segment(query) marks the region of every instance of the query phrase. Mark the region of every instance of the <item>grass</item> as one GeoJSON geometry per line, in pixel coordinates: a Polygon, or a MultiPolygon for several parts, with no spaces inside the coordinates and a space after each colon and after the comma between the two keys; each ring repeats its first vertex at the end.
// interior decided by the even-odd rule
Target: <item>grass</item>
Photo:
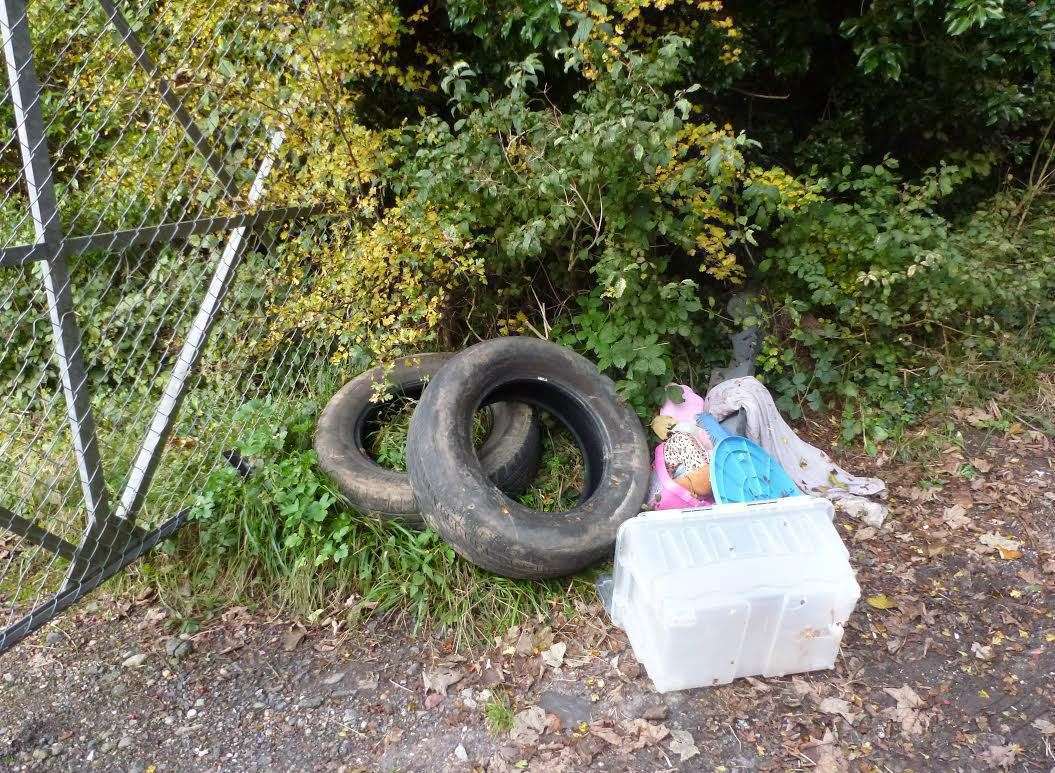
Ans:
{"type": "MultiPolygon", "coordinates": [[[[367,433],[366,442],[366,449],[381,466],[400,472],[406,472],[406,444],[411,418],[418,400],[411,398],[399,397],[381,410],[378,419],[367,433]]],[[[490,423],[489,413],[485,410],[480,410],[474,418],[473,433],[474,446],[479,448],[486,439],[490,423]]]]}
{"type": "Polygon", "coordinates": [[[584,481],[585,472],[583,458],[572,435],[565,427],[545,414],[542,418],[542,455],[538,474],[529,489],[516,498],[520,503],[532,509],[544,512],[560,512],[572,509],[578,501],[584,481]]]}
{"type": "MultiPolygon", "coordinates": [[[[585,472],[582,457],[571,433],[562,425],[547,414],[541,416],[542,448],[539,472],[529,489],[515,497],[523,505],[542,512],[561,512],[574,508],[580,494],[585,472]]],[[[406,472],[406,443],[410,420],[416,400],[401,397],[394,406],[384,412],[382,421],[367,435],[367,449],[379,464],[387,468],[406,472]]],[[[474,443],[479,448],[486,438],[488,424],[486,411],[479,411],[474,424],[474,443]]]]}
{"type": "Polygon", "coordinates": [[[514,721],[514,714],[509,697],[505,693],[495,692],[484,706],[484,718],[489,731],[495,737],[503,735],[512,729],[514,721]]]}
{"type": "MultiPolygon", "coordinates": [[[[354,511],[342,501],[315,465],[308,443],[314,421],[313,406],[257,404],[240,411],[235,420],[243,428],[236,445],[257,464],[249,479],[224,466],[210,474],[194,507],[194,522],[158,554],[132,569],[131,582],[151,584],[180,621],[205,617],[233,602],[277,609],[310,622],[331,619],[353,626],[369,615],[381,615],[450,636],[458,646],[479,642],[527,618],[573,611],[575,602],[593,595],[592,573],[563,580],[540,582],[514,580],[489,574],[462,559],[431,530],[416,532],[397,523],[354,511]]],[[[569,435],[548,422],[544,424],[542,469],[532,488],[520,498],[530,506],[543,505],[538,509],[565,509],[572,505],[582,479],[581,457],[569,435]]],[[[404,404],[372,433],[369,446],[382,463],[399,468],[410,413],[404,404]]],[[[476,434],[482,440],[484,424],[481,420],[476,434]]]]}
{"type": "MultiPolygon", "coordinates": [[[[332,618],[353,626],[369,615],[383,615],[452,636],[459,645],[478,641],[527,618],[573,608],[575,601],[593,594],[590,574],[561,581],[525,582],[489,575],[463,560],[432,531],[420,532],[353,510],[317,469],[310,442],[319,405],[289,390],[273,390],[266,400],[243,400],[244,388],[202,388],[190,393],[145,503],[139,523],[149,527],[185,508],[193,510],[192,522],[175,537],[109,583],[116,592],[155,590],[181,625],[192,625],[233,603],[281,611],[309,622],[332,618]],[[247,480],[217,460],[220,451],[236,447],[256,468],[247,480]]],[[[66,440],[63,411],[53,410],[50,416],[15,420],[0,426],[0,443],[7,457],[26,461],[0,471],[0,486],[8,499],[23,500],[19,512],[34,515],[36,522],[76,542],[84,523],[79,486],[72,460],[41,450],[50,437],[66,440]]],[[[120,490],[156,399],[149,394],[110,394],[95,409],[111,496],[120,490]]],[[[542,472],[522,501],[541,510],[565,509],[573,503],[582,464],[573,442],[559,428],[546,424],[542,472]]],[[[0,601],[12,608],[26,608],[56,589],[65,572],[66,562],[17,544],[0,577],[0,601]]],[[[395,469],[405,469],[405,439],[413,404],[406,401],[385,415],[368,440],[380,463],[395,469]]],[[[295,392],[317,394],[331,393],[339,380],[332,378],[295,392]]],[[[487,416],[483,411],[474,431],[479,444],[486,434],[487,416]]]]}
{"type": "MultiPolygon", "coordinates": [[[[911,426],[899,428],[883,448],[888,453],[906,462],[921,462],[932,459],[950,447],[963,448],[965,430],[994,434],[1017,433],[1028,429],[1055,436],[1055,351],[1039,329],[1027,330],[1004,334],[995,350],[984,356],[970,349],[961,349],[953,354],[934,353],[945,375],[947,391],[929,413],[911,426]]],[[[965,469],[965,477],[972,475],[972,470],[965,469]]]]}

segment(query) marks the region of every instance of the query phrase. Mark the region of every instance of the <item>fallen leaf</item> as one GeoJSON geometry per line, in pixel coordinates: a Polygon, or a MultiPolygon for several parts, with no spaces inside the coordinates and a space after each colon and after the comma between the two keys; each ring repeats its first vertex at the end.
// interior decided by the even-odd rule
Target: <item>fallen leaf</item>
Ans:
{"type": "Polygon", "coordinates": [[[971,647],[971,651],[979,660],[987,661],[992,659],[992,646],[983,646],[978,642],[974,642],[971,647]]]}
{"type": "Polygon", "coordinates": [[[546,713],[546,723],[545,732],[550,733],[558,733],[562,728],[562,722],[559,716],[553,713],[546,713]]]}
{"type": "Polygon", "coordinates": [[[306,631],[302,629],[293,629],[285,634],[282,641],[282,646],[284,651],[289,652],[296,648],[306,635],[306,631]]]}
{"type": "Polygon", "coordinates": [[[651,428],[656,435],[661,440],[666,440],[671,429],[677,424],[677,420],[672,417],[660,414],[655,417],[651,424],[651,428]]]}
{"type": "Polygon", "coordinates": [[[662,725],[652,723],[640,718],[625,720],[619,724],[626,734],[621,749],[627,753],[632,752],[642,748],[647,745],[651,746],[658,743],[669,735],[669,729],[662,725]]]}
{"type": "Polygon", "coordinates": [[[974,458],[970,460],[971,465],[981,473],[987,473],[992,469],[992,464],[988,461],[982,458],[974,458]]]}
{"type": "Polygon", "coordinates": [[[994,745],[990,745],[986,751],[979,754],[979,759],[987,764],[990,769],[1000,768],[1005,769],[1010,768],[1014,763],[1018,756],[1022,752],[1022,747],[1017,744],[1011,744],[1006,746],[994,745]]]}
{"type": "Polygon", "coordinates": [[[1043,736],[1055,735],[1055,723],[1043,717],[1039,717],[1031,723],[1033,727],[1040,731],[1043,736]]]}
{"type": "Polygon", "coordinates": [[[850,516],[861,520],[865,525],[878,529],[882,526],[888,514],[887,507],[880,503],[874,502],[859,496],[846,494],[835,500],[835,507],[850,516]]]}
{"type": "Polygon", "coordinates": [[[699,754],[699,750],[695,743],[692,735],[689,731],[676,729],[670,731],[670,735],[671,739],[669,745],[670,752],[677,754],[683,763],[699,754]]]}
{"type": "Polygon", "coordinates": [[[844,752],[836,745],[834,736],[830,728],[827,728],[822,739],[812,738],[803,748],[810,760],[814,762],[813,773],[845,773],[849,768],[848,761],[844,752]]]}
{"type": "Polygon", "coordinates": [[[554,642],[554,634],[550,626],[545,626],[535,632],[534,639],[534,651],[543,651],[549,648],[554,642]]]}
{"type": "Polygon", "coordinates": [[[537,744],[547,725],[546,713],[540,706],[534,706],[519,712],[514,716],[512,726],[509,732],[510,740],[519,745],[532,745],[537,744]]]}
{"type": "Polygon", "coordinates": [[[945,524],[953,529],[966,527],[970,525],[974,522],[966,516],[966,509],[961,505],[957,504],[950,507],[944,508],[942,517],[945,524]]]}
{"type": "Polygon", "coordinates": [[[764,693],[771,692],[772,688],[764,682],[754,677],[749,676],[745,679],[757,690],[764,693]]]}
{"type": "Polygon", "coordinates": [[[884,715],[901,724],[902,732],[908,735],[920,735],[926,730],[930,723],[930,718],[922,710],[923,700],[910,686],[906,685],[900,688],[884,688],[884,691],[897,701],[897,705],[883,710],[884,715]]]}
{"type": "Polygon", "coordinates": [[[442,667],[437,669],[423,671],[422,675],[424,686],[427,692],[435,692],[442,695],[446,695],[448,687],[461,679],[463,675],[461,673],[449,668],[442,667]]]}
{"type": "Polygon", "coordinates": [[[937,495],[939,488],[928,488],[912,487],[908,493],[910,499],[917,502],[926,502],[934,499],[937,495]]]}
{"type": "Polygon", "coordinates": [[[544,662],[552,668],[558,668],[562,665],[567,648],[566,643],[554,643],[547,649],[542,652],[541,656],[544,662]]]}
{"type": "Polygon", "coordinates": [[[862,542],[867,541],[875,537],[878,531],[875,528],[866,526],[858,529],[853,533],[853,538],[854,542],[862,542]]]}
{"type": "Polygon", "coordinates": [[[1009,549],[1001,547],[997,547],[998,553],[1001,559],[1006,560],[1014,560],[1022,557],[1022,552],[1017,549],[1009,549]]]}
{"type": "Polygon", "coordinates": [[[1044,580],[1036,570],[1027,568],[1019,571],[1017,574],[1023,581],[1029,585],[1044,585],[1044,580]]]}
{"type": "Polygon", "coordinates": [[[979,536],[979,543],[987,547],[1008,552],[1018,552],[1021,547],[1021,543],[1014,539],[993,532],[989,532],[979,536]]]}
{"type": "Polygon", "coordinates": [[[591,734],[595,735],[615,747],[620,747],[623,741],[622,737],[606,724],[602,722],[595,722],[590,724],[589,728],[591,734]]]}
{"type": "Polygon", "coordinates": [[[815,702],[821,701],[824,697],[821,685],[808,682],[798,677],[792,677],[792,690],[799,696],[808,697],[815,702]]]}
{"type": "Polygon", "coordinates": [[[534,633],[529,630],[524,630],[517,640],[514,650],[515,654],[523,656],[530,655],[534,648],[534,633]]]}
{"type": "Polygon", "coordinates": [[[846,755],[839,747],[832,745],[826,745],[818,748],[818,757],[816,765],[814,768],[814,773],[843,773],[850,769],[846,755]]]}
{"type": "Polygon", "coordinates": [[[885,594],[879,594],[877,595],[869,596],[866,600],[868,605],[874,608],[882,610],[887,610],[897,606],[896,602],[890,598],[885,594]]]}
{"type": "Polygon", "coordinates": [[[849,724],[853,725],[858,716],[852,712],[850,703],[844,699],[833,697],[827,697],[820,702],[818,708],[824,713],[842,716],[849,724]]]}

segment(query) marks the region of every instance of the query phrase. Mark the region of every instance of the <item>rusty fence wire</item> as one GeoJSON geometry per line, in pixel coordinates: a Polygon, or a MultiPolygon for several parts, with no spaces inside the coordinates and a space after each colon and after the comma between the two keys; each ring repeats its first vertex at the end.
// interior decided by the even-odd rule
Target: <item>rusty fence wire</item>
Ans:
{"type": "Polygon", "coordinates": [[[207,474],[220,464],[249,402],[297,392],[309,354],[295,347],[262,349],[259,340],[270,310],[291,290],[278,276],[284,240],[303,237],[334,213],[326,201],[277,201],[275,180],[289,160],[282,152],[290,126],[283,125],[280,84],[288,71],[289,48],[253,49],[254,28],[269,22],[230,3],[115,3],[111,0],[0,0],[0,25],[5,63],[0,116],[0,597],[0,653],[180,529],[207,474]],[[247,58],[256,75],[247,78],[247,58]]]}

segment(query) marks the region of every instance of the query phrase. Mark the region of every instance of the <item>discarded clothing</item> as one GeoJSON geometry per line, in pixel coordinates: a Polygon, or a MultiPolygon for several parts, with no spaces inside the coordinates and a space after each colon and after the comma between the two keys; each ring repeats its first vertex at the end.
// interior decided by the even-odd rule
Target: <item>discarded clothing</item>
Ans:
{"type": "MultiPolygon", "coordinates": [[[[703,401],[707,412],[720,420],[740,409],[746,417],[746,437],[755,442],[776,459],[793,480],[805,491],[819,494],[833,500],[848,495],[886,497],[886,484],[880,479],[852,475],[834,463],[827,454],[800,439],[780,414],[768,389],[752,376],[724,381],[710,390],[703,401]]],[[[683,387],[683,391],[692,392],[688,387],[683,387]]]]}

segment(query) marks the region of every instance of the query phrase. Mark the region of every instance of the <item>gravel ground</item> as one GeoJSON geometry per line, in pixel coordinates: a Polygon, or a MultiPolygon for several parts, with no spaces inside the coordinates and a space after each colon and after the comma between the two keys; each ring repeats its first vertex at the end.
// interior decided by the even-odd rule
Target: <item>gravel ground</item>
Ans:
{"type": "Polygon", "coordinates": [[[975,434],[965,450],[949,449],[927,464],[908,466],[856,459],[847,466],[883,475],[892,488],[891,513],[881,527],[838,516],[864,594],[849,626],[838,668],[801,677],[741,680],[720,688],[659,695],[597,603],[514,628],[488,647],[457,654],[442,636],[416,636],[404,625],[377,619],[352,632],[333,628],[301,629],[291,622],[232,607],[190,638],[171,637],[166,610],[153,598],[95,597],[0,658],[0,767],[11,770],[541,770],[998,770],[1055,771],[1055,477],[1048,438],[1027,432],[995,437],[975,434]]]}

